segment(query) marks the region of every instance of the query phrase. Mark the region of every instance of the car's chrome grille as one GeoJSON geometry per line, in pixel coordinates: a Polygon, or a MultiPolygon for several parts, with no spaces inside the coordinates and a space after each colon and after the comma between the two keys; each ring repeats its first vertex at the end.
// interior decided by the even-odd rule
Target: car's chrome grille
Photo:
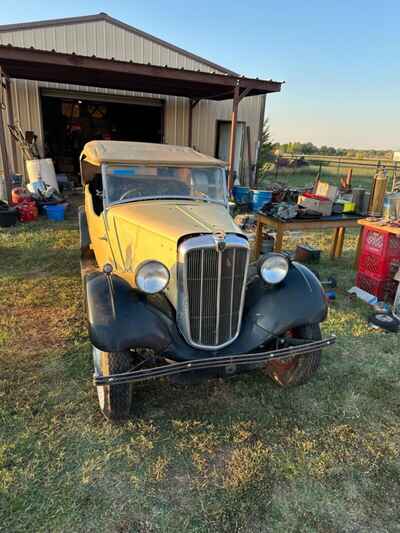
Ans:
{"type": "Polygon", "coordinates": [[[228,343],[237,336],[240,324],[243,302],[244,287],[248,261],[248,245],[245,239],[234,236],[229,240],[225,248],[218,250],[212,236],[203,237],[205,246],[201,248],[189,247],[183,257],[184,280],[183,287],[183,304],[186,309],[184,332],[188,341],[195,345],[210,348],[219,347],[228,343]]]}

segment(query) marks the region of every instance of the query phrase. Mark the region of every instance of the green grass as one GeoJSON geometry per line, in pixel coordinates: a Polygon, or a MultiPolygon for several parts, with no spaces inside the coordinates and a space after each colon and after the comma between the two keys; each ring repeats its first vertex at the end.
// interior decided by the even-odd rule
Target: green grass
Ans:
{"type": "MultiPolygon", "coordinates": [[[[400,426],[399,337],[370,329],[367,324],[368,308],[363,303],[352,303],[344,292],[354,284],[354,273],[351,268],[356,240],[354,232],[346,239],[343,259],[333,263],[326,258],[332,236],[329,232],[306,235],[307,242],[317,244],[324,251],[320,274],[335,274],[339,282],[338,297],[323,328],[325,334],[337,333],[337,346],[324,352],[321,369],[308,385],[282,391],[259,372],[224,381],[216,379],[196,387],[171,386],[167,381],[147,382],[136,386],[132,418],[125,424],[109,424],[98,411],[96,394],[91,384],[92,365],[83,312],[78,251],[78,231],[74,213],[63,223],[38,222],[0,231],[1,268],[0,281],[0,531],[9,532],[211,532],[389,532],[400,531],[400,510],[398,504],[400,472],[400,426]]],[[[294,237],[284,242],[289,250],[305,238],[294,237]]]]}

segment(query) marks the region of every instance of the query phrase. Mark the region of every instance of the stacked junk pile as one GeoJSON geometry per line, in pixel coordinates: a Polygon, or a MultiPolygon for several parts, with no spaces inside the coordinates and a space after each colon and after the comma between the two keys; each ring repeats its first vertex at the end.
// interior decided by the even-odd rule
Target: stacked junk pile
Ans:
{"type": "Polygon", "coordinates": [[[317,219],[327,216],[332,216],[345,214],[352,215],[367,216],[370,200],[370,193],[363,188],[351,188],[352,171],[350,170],[347,177],[342,182],[339,187],[320,181],[320,171],[311,187],[293,188],[282,182],[271,183],[269,190],[254,190],[244,186],[233,186],[232,195],[234,200],[231,204],[231,209],[233,213],[254,212],[260,212],[283,220],[298,219],[317,219]]]}
{"type": "Polygon", "coordinates": [[[28,131],[24,134],[20,127],[9,125],[10,132],[22,154],[26,167],[28,181],[25,185],[23,175],[15,175],[12,179],[13,186],[10,204],[0,200],[0,227],[7,227],[14,226],[18,221],[24,223],[37,220],[40,214],[46,215],[51,220],[63,220],[65,210],[68,205],[61,194],[59,185],[52,160],[41,158],[36,142],[36,135],[28,131]]]}
{"type": "MultiPolygon", "coordinates": [[[[370,323],[390,331],[399,331],[400,324],[400,184],[394,174],[391,192],[387,192],[388,180],[386,169],[378,166],[370,192],[360,187],[352,187],[352,172],[350,168],[346,178],[342,180],[339,187],[320,181],[319,172],[312,188],[291,188],[283,183],[272,183],[268,190],[251,190],[247,187],[235,186],[232,191],[233,201],[230,205],[232,215],[241,229],[247,233],[250,243],[254,245],[257,223],[257,213],[262,213],[275,218],[286,221],[293,219],[313,219],[348,216],[363,220],[363,230],[361,239],[356,284],[349,292],[353,297],[357,296],[372,306],[375,312],[370,318],[370,323]]],[[[302,262],[318,262],[320,251],[304,244],[297,247],[294,257],[302,262]]],[[[262,255],[274,249],[274,232],[268,232],[263,235],[262,255]]],[[[327,296],[335,296],[336,280],[331,278],[326,282],[327,296]]],[[[253,251],[252,259],[257,260],[253,251]]]]}
{"type": "MultiPolygon", "coordinates": [[[[254,242],[256,227],[256,214],[261,213],[284,221],[305,219],[312,220],[317,220],[324,217],[343,216],[363,217],[367,215],[370,198],[370,194],[363,188],[351,188],[352,171],[349,171],[347,178],[337,187],[320,180],[320,170],[312,186],[300,188],[289,187],[286,183],[280,182],[271,183],[268,190],[256,190],[243,186],[235,185],[232,190],[232,201],[229,206],[237,224],[248,234],[250,242],[254,242]]],[[[273,241],[271,233],[264,234],[262,253],[273,248],[273,241]]]]}
{"type": "Polygon", "coordinates": [[[387,193],[387,176],[382,170],[374,178],[369,205],[368,217],[363,225],[363,229],[360,247],[355,293],[364,300],[375,307],[376,313],[370,317],[371,324],[389,331],[397,332],[400,328],[400,191],[395,175],[393,180],[392,191],[387,193]]]}

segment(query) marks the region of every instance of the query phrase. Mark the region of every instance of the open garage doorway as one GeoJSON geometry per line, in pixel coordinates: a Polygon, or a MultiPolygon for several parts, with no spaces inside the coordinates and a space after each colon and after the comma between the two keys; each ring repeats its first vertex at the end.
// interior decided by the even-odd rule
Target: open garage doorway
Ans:
{"type": "Polygon", "coordinates": [[[79,156],[85,143],[94,140],[118,140],[163,143],[163,101],[156,99],[137,99],[104,95],[78,93],[48,90],[42,92],[41,97],[45,151],[46,157],[51,157],[54,161],[57,172],[75,176],[79,181],[79,156]]]}

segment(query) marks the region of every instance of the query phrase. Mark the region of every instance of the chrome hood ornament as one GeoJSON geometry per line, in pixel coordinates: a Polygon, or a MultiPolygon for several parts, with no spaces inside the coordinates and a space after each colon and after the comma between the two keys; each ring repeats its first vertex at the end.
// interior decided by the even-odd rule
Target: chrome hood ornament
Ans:
{"type": "Polygon", "coordinates": [[[225,236],[226,236],[224,231],[222,230],[217,230],[213,233],[213,237],[216,245],[217,251],[222,251],[225,249],[226,245],[225,236]]]}

